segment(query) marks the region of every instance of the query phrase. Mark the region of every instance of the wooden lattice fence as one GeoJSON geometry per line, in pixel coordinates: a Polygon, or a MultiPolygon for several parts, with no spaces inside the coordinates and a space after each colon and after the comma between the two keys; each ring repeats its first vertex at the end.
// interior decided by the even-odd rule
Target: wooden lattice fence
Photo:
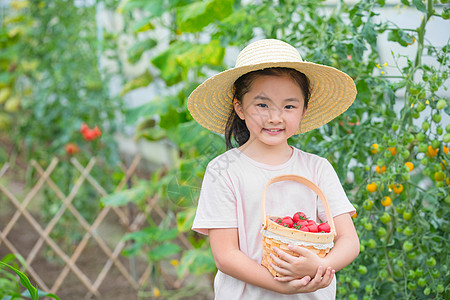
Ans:
{"type": "MultiPolygon", "coordinates": [[[[83,185],[91,185],[101,197],[108,196],[107,192],[91,173],[97,162],[97,158],[91,158],[85,167],[75,157],[70,160],[71,166],[77,170],[78,174],[74,184],[69,193],[65,194],[51,178],[51,174],[55,171],[60,162],[56,157],[45,169],[35,161],[31,161],[27,168],[32,168],[37,177],[32,186],[28,189],[19,193],[3,182],[11,182],[6,180],[11,169],[8,163],[0,165],[0,191],[1,203],[13,206],[13,213],[5,217],[0,225],[0,249],[5,246],[8,252],[21,255],[25,258],[27,266],[26,272],[41,290],[57,294],[62,291],[69,274],[74,274],[85,289],[85,298],[105,298],[100,291],[108,273],[115,269],[116,273],[120,273],[124,282],[136,293],[145,284],[148,288],[151,271],[151,266],[142,262],[138,263],[140,270],[131,267],[129,260],[121,256],[122,251],[128,243],[120,239],[115,245],[111,246],[107,241],[108,237],[102,236],[98,230],[107,217],[112,215],[124,230],[124,234],[140,230],[145,224],[146,215],[155,214],[160,221],[166,218],[166,212],[161,208],[158,197],[154,196],[148,198],[145,212],[133,209],[134,213],[130,213],[130,206],[118,207],[111,207],[107,206],[100,209],[93,222],[88,222],[74,204],[75,197],[83,185]],[[78,226],[84,233],[81,240],[70,253],[66,253],[56,240],[51,237],[51,233],[56,227],[63,214],[69,212],[76,220],[74,226],[78,226]],[[29,209],[31,203],[37,198],[39,193],[44,187],[51,189],[56,195],[60,202],[59,208],[49,221],[44,222],[29,209]],[[42,253],[44,247],[51,249],[55,256],[63,262],[56,279],[50,282],[46,279],[46,271],[35,268],[33,264],[42,253]],[[100,249],[100,257],[107,258],[100,271],[95,274],[88,274],[83,270],[81,261],[89,243],[100,249]],[[30,249],[20,249],[12,233],[22,217],[31,225],[33,233],[36,237],[34,244],[30,249]]],[[[130,178],[136,174],[137,168],[141,161],[141,156],[136,156],[129,166],[121,166],[124,176],[114,190],[120,191],[130,182],[130,178]]],[[[175,289],[183,284],[184,278],[180,279],[173,274],[163,271],[164,281],[175,289]]],[[[192,249],[191,245],[184,235],[180,234],[177,241],[185,249],[192,249]]],[[[111,176],[110,173],[102,176],[111,176]]]]}

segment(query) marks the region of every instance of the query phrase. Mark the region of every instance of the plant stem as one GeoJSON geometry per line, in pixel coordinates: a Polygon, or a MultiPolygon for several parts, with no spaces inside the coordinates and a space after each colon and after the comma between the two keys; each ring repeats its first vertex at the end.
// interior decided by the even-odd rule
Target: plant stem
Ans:
{"type": "Polygon", "coordinates": [[[424,48],[424,44],[425,28],[427,23],[433,14],[434,9],[433,8],[433,1],[431,0],[427,0],[427,11],[423,18],[420,26],[418,29],[418,47],[416,55],[415,64],[415,69],[416,69],[421,65],[422,61],[422,57],[424,48]]]}

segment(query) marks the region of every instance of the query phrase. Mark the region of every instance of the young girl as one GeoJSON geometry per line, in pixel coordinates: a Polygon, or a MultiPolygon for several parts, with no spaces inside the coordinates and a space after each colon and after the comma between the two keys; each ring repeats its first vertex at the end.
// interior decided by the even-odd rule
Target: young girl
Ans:
{"type": "MultiPolygon", "coordinates": [[[[321,126],[345,111],[355,99],[356,93],[355,85],[349,76],[333,68],[303,61],[295,48],[281,41],[270,39],[255,42],[243,49],[239,55],[235,67],[210,78],[193,91],[188,100],[189,111],[197,122],[209,130],[225,135],[228,150],[211,161],[206,169],[193,228],[197,232],[209,235],[211,248],[218,271],[214,282],[215,299],[223,300],[238,299],[334,299],[336,294],[335,272],[345,267],[355,259],[359,252],[359,241],[351,217],[356,211],[349,201],[331,164],[323,158],[307,153],[288,145],[287,141],[289,137],[321,126]],[[262,250],[261,221],[261,198],[267,182],[273,177],[286,174],[295,174],[308,178],[321,188],[329,203],[337,233],[331,250],[325,258],[320,258],[313,252],[299,246],[289,245],[290,249],[298,253],[300,257],[294,257],[276,248],[272,267],[284,277],[273,277],[265,267],[261,266],[262,250]],[[233,148],[232,138],[239,147],[233,148]]],[[[301,184],[290,180],[271,184],[266,194],[266,211],[268,215],[279,216],[293,215],[296,211],[303,211],[311,219],[326,221],[324,209],[316,194],[301,184]]]]}

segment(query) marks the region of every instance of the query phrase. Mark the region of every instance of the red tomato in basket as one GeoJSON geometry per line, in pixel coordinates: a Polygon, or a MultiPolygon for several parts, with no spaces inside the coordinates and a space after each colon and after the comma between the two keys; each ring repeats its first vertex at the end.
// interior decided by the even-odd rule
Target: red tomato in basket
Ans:
{"type": "Polygon", "coordinates": [[[293,218],[292,218],[295,223],[297,223],[301,220],[307,220],[307,219],[306,215],[302,212],[296,212],[293,216],[293,218]]]}
{"type": "Polygon", "coordinates": [[[318,227],[315,221],[311,220],[308,220],[308,224],[307,226],[310,232],[319,232],[318,227]]]}
{"type": "Polygon", "coordinates": [[[277,218],[275,221],[275,223],[280,224],[281,224],[282,220],[281,218],[277,218]]]}
{"type": "Polygon", "coordinates": [[[309,226],[310,225],[317,225],[315,221],[313,220],[307,220],[309,226]]]}
{"type": "Polygon", "coordinates": [[[294,223],[291,217],[287,216],[282,219],[281,224],[282,226],[291,228],[293,227],[293,223],[294,223]]]}
{"type": "Polygon", "coordinates": [[[307,226],[310,232],[314,232],[315,233],[319,232],[318,229],[317,225],[311,225],[307,226]]]}
{"type": "Polygon", "coordinates": [[[303,226],[307,226],[308,225],[308,221],[306,220],[301,220],[295,223],[297,224],[303,227],[303,226]]]}
{"type": "Polygon", "coordinates": [[[331,230],[331,228],[329,224],[327,223],[322,223],[318,225],[318,231],[321,232],[329,233],[331,230]]]}
{"type": "Polygon", "coordinates": [[[310,231],[308,227],[309,226],[301,226],[300,230],[299,228],[300,231],[309,232],[310,231]]]}

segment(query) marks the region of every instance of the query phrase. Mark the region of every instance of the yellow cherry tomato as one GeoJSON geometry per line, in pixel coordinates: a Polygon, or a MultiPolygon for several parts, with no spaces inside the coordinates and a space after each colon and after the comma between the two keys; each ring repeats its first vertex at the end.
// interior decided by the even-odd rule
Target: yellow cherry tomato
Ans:
{"type": "Polygon", "coordinates": [[[385,207],[387,207],[391,205],[392,203],[392,201],[390,197],[389,196],[385,196],[381,201],[381,204],[385,207]]]}
{"type": "Polygon", "coordinates": [[[396,148],[394,147],[389,147],[388,149],[391,153],[392,157],[393,156],[397,154],[396,148]]]}
{"type": "Polygon", "coordinates": [[[371,183],[366,186],[367,190],[371,193],[375,192],[377,189],[378,188],[376,183],[374,182],[371,183]]]}
{"type": "Polygon", "coordinates": [[[403,192],[404,188],[402,184],[397,183],[392,185],[391,186],[391,187],[393,191],[395,194],[399,194],[403,192]]]}
{"type": "Polygon", "coordinates": [[[154,287],[153,292],[153,296],[156,298],[158,298],[161,294],[160,290],[158,289],[160,288],[154,287]]]}
{"type": "Polygon", "coordinates": [[[414,170],[414,164],[411,162],[406,162],[405,164],[408,168],[410,172],[414,170]]]}
{"type": "Polygon", "coordinates": [[[377,164],[376,168],[376,172],[380,174],[384,173],[386,170],[386,166],[379,167],[377,164]]]}
{"type": "Polygon", "coordinates": [[[371,150],[370,150],[372,154],[377,154],[379,146],[379,145],[375,143],[371,145],[371,150]]]}
{"type": "Polygon", "coordinates": [[[433,158],[437,156],[439,149],[437,149],[433,148],[430,144],[428,147],[428,150],[426,154],[429,158],[433,158]]]}
{"type": "Polygon", "coordinates": [[[434,177],[436,181],[443,181],[445,179],[445,175],[444,172],[440,171],[439,172],[435,172],[434,177]]]}

